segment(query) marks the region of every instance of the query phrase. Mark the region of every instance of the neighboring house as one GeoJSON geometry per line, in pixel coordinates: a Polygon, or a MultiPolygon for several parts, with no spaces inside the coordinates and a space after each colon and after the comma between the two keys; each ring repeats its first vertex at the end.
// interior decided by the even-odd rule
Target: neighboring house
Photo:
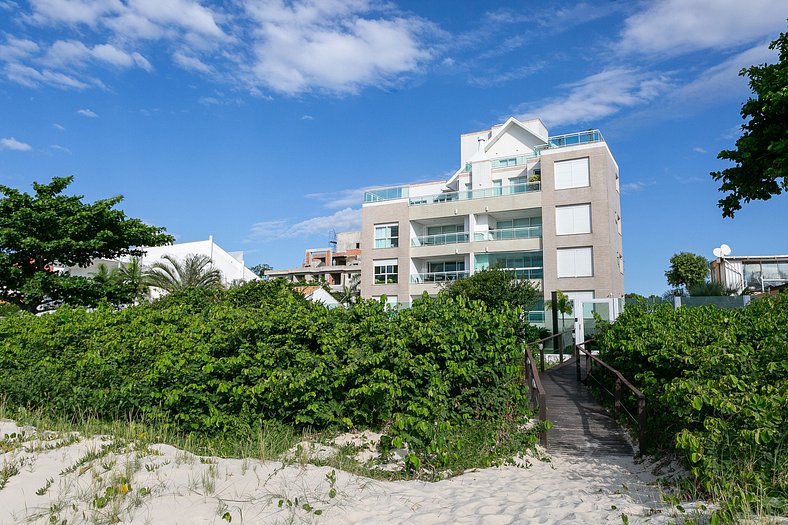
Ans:
{"type": "Polygon", "coordinates": [[[360,241],[361,232],[338,232],[334,247],[309,249],[305,251],[304,263],[301,267],[283,270],[270,270],[266,272],[266,278],[283,278],[295,283],[325,282],[332,291],[340,291],[344,287],[351,287],[360,279],[361,269],[360,263],[361,259],[360,241]]]}
{"type": "Polygon", "coordinates": [[[492,266],[513,270],[519,278],[532,280],[549,300],[551,290],[563,290],[571,299],[623,298],[624,283],[619,178],[618,165],[598,129],[551,137],[540,119],[521,122],[512,117],[503,124],[482,131],[460,135],[460,166],[449,180],[365,191],[362,213],[361,249],[364,254],[361,272],[361,296],[371,299],[386,295],[390,302],[409,303],[425,291],[434,296],[443,284],[492,266]]]}
{"type": "Polygon", "coordinates": [[[319,302],[328,308],[332,308],[340,305],[340,303],[328,292],[320,286],[298,286],[294,289],[303,295],[307,299],[314,302],[319,302]]]}
{"type": "MultiPolygon", "coordinates": [[[[170,255],[180,260],[191,254],[203,254],[210,258],[213,264],[222,274],[222,281],[225,287],[237,283],[260,279],[257,275],[244,266],[243,251],[228,252],[216,244],[211,235],[208,240],[173,244],[163,246],[143,248],[146,252],[140,261],[144,267],[148,267],[157,261],[162,260],[164,255],[170,255]]],[[[123,258],[110,260],[104,259],[95,259],[89,267],[72,267],[68,268],[70,275],[91,277],[96,274],[100,265],[103,264],[111,269],[129,261],[128,256],[123,258]]]]}
{"type": "Polygon", "coordinates": [[[788,255],[762,256],[733,256],[727,255],[711,261],[710,266],[712,282],[720,283],[726,288],[734,290],[740,293],[746,290],[755,293],[767,292],[778,287],[788,284],[788,255]]]}

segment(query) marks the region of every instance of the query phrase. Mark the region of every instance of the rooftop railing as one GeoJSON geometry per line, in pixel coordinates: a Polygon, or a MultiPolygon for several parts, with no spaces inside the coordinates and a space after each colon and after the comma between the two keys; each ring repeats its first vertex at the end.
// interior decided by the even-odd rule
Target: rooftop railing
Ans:
{"type": "Polygon", "coordinates": [[[541,191],[541,182],[532,182],[500,187],[486,188],[474,190],[469,190],[454,192],[447,192],[425,196],[411,197],[409,200],[409,205],[413,206],[429,204],[434,204],[500,196],[534,192],[541,191]]]}
{"type": "MultiPolygon", "coordinates": [[[[492,168],[501,168],[526,164],[528,160],[539,157],[541,150],[560,148],[596,142],[605,142],[600,130],[588,130],[549,137],[547,143],[536,147],[533,153],[522,155],[492,159],[492,168]]],[[[401,186],[368,190],[364,192],[364,203],[370,203],[407,198],[409,194],[409,186],[401,186]]],[[[411,198],[411,205],[422,204],[437,202],[444,202],[448,200],[466,200],[470,198],[480,198],[476,196],[463,198],[458,196],[454,198],[447,197],[443,200],[430,202],[425,201],[426,197],[417,197],[411,198]]],[[[470,192],[453,192],[457,194],[463,193],[488,192],[492,193],[480,195],[484,197],[504,195],[508,193],[493,193],[496,191],[500,192],[503,188],[492,188],[470,192]]],[[[470,171],[467,163],[464,171],[470,171]]],[[[451,194],[444,193],[439,196],[444,197],[451,194]]]]}
{"type": "Polygon", "coordinates": [[[605,141],[604,140],[599,130],[586,130],[588,131],[579,132],[549,137],[547,145],[542,147],[541,149],[549,149],[565,147],[588,143],[605,141]]]}

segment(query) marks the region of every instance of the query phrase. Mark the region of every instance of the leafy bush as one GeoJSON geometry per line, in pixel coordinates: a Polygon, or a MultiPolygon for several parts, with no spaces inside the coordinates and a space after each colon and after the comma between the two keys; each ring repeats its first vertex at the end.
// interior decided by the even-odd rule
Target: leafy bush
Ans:
{"type": "Polygon", "coordinates": [[[251,426],[277,421],[300,427],[327,428],[375,427],[391,429],[393,442],[405,441],[421,455],[409,458],[414,468],[424,461],[440,466],[456,454],[456,443],[448,443],[446,436],[469,421],[487,421],[518,413],[525,390],[520,380],[521,346],[517,337],[522,325],[517,309],[489,310],[484,303],[446,296],[416,301],[411,309],[395,311],[376,301],[361,301],[351,309],[331,309],[309,302],[280,282],[255,282],[223,292],[196,290],[173,294],[156,302],[119,311],[103,306],[92,312],[65,306],[41,318],[26,314],[0,320],[0,390],[11,405],[43,407],[74,416],[89,411],[108,419],[132,415],[169,422],[181,431],[241,433],[251,426]]]}
{"type": "Polygon", "coordinates": [[[674,309],[668,305],[629,304],[623,314],[599,339],[601,358],[633,380],[647,397],[647,426],[654,448],[675,448],[684,458],[703,488],[712,494],[729,482],[748,488],[747,493],[764,495],[761,502],[775,511],[785,511],[788,458],[784,448],[788,445],[786,417],[788,410],[788,293],[781,296],[758,299],[742,310],[724,310],[712,306],[674,309]]]}

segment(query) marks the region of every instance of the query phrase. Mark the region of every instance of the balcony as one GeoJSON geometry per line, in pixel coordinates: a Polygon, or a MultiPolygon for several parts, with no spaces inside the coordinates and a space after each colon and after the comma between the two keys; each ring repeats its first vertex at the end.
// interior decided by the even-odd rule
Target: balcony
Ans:
{"type": "Polygon", "coordinates": [[[474,190],[468,190],[456,192],[447,192],[435,195],[412,197],[409,200],[409,206],[416,206],[430,204],[435,204],[476,199],[541,191],[541,182],[531,182],[502,187],[486,188],[474,190]]]}
{"type": "Polygon", "coordinates": [[[411,239],[411,246],[432,246],[450,244],[467,243],[469,240],[469,234],[466,232],[457,232],[455,233],[448,233],[431,235],[419,236],[411,239]]]}
{"type": "Polygon", "coordinates": [[[476,232],[474,235],[474,241],[487,241],[510,240],[540,238],[542,235],[542,228],[539,226],[533,226],[529,227],[525,227],[500,229],[489,230],[488,232],[476,232]]]}
{"type": "Polygon", "coordinates": [[[530,154],[515,156],[504,157],[493,159],[491,161],[491,169],[507,168],[526,165],[529,160],[537,159],[538,155],[538,150],[530,154]]]}
{"type": "Polygon", "coordinates": [[[596,142],[603,142],[604,140],[599,130],[589,130],[587,131],[579,132],[549,137],[546,145],[541,147],[540,149],[552,149],[596,142]]]}
{"type": "Polygon", "coordinates": [[[364,192],[364,203],[369,203],[406,198],[408,197],[408,186],[400,186],[398,187],[382,188],[370,190],[364,192]]]}
{"type": "Polygon", "coordinates": [[[459,270],[455,271],[433,272],[428,272],[410,275],[410,282],[415,284],[426,283],[437,283],[457,280],[468,276],[469,272],[466,270],[459,270]]]}

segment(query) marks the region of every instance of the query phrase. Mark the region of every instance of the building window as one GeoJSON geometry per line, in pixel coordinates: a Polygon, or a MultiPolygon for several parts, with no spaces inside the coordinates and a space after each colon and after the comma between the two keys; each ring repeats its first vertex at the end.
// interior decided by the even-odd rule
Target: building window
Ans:
{"type": "Polygon", "coordinates": [[[556,207],[555,211],[556,215],[556,234],[561,235],[591,233],[591,208],[590,204],[582,204],[580,205],[564,206],[556,207]]]}
{"type": "Polygon", "coordinates": [[[555,170],[555,190],[572,188],[585,187],[590,186],[589,169],[589,158],[575,159],[555,162],[554,166],[555,170]]]}
{"type": "Polygon", "coordinates": [[[398,236],[399,227],[397,223],[392,223],[390,224],[385,224],[375,225],[375,248],[385,248],[398,247],[398,236]]]}
{"type": "Polygon", "coordinates": [[[619,174],[617,173],[615,173],[615,183],[616,191],[620,193],[620,187],[619,174]]]}
{"type": "Polygon", "coordinates": [[[374,284],[396,284],[398,281],[398,264],[396,259],[391,260],[382,260],[374,261],[374,284]]]}
{"type": "Polygon", "coordinates": [[[589,277],[593,276],[593,256],[591,247],[583,247],[579,248],[565,248],[557,250],[557,278],[584,277],[589,277]]]}
{"type": "Polygon", "coordinates": [[[621,218],[616,212],[615,219],[616,223],[618,232],[621,236],[622,233],[622,229],[621,218]]]}

